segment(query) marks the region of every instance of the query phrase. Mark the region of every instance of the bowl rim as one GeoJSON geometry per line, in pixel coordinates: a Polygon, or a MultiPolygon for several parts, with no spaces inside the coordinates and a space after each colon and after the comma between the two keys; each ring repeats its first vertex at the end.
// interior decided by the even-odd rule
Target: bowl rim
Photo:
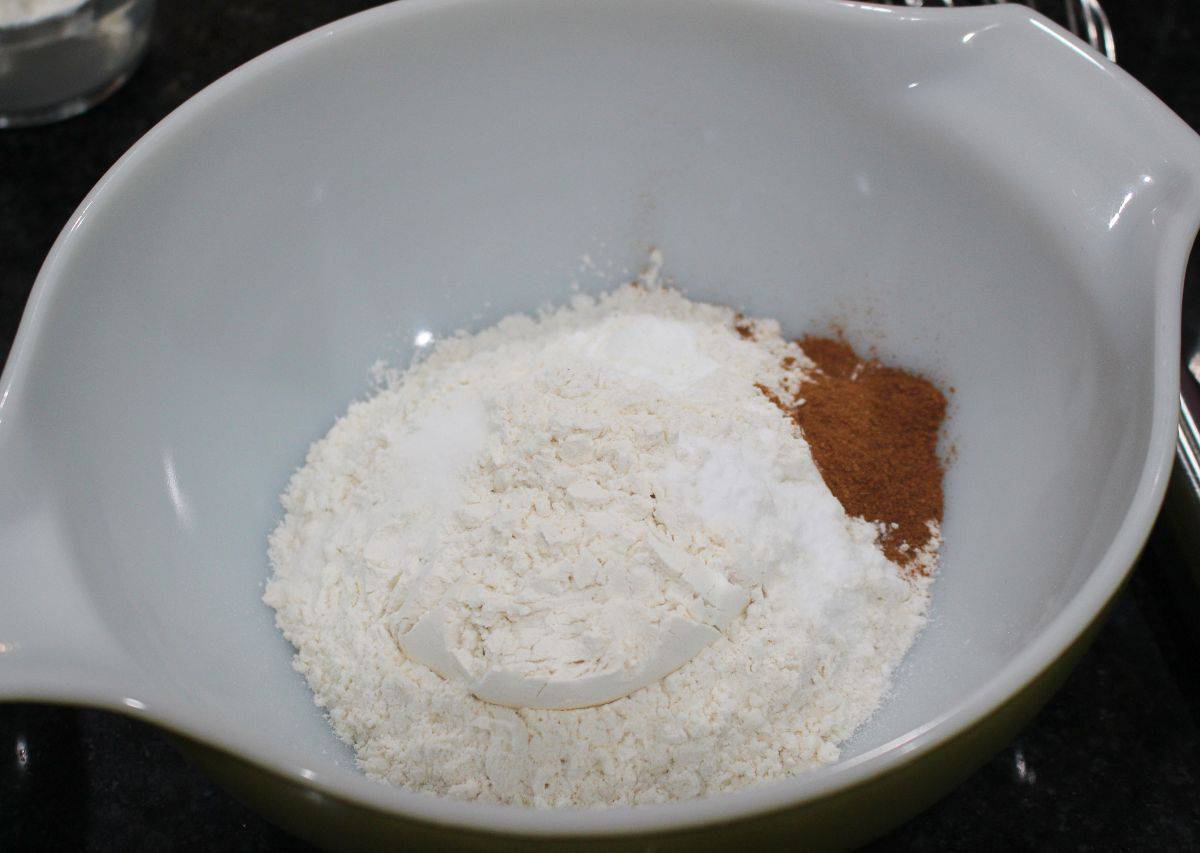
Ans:
{"type": "MultiPolygon", "coordinates": [[[[1153,281],[1155,303],[1154,405],[1146,460],[1125,516],[1092,573],[1062,610],[1020,651],[981,686],[926,723],[863,754],[804,774],[692,800],[657,805],[553,809],[468,802],[386,786],[365,777],[332,779],[309,770],[279,750],[264,748],[240,736],[223,737],[219,725],[168,697],[143,702],[95,683],[76,686],[46,684],[29,697],[102,707],[134,716],[233,756],[279,778],[344,803],[392,817],[486,833],[544,837],[599,837],[687,830],[756,816],[821,801],[873,780],[927,754],[979,724],[1052,667],[1076,643],[1119,589],[1148,535],[1165,491],[1173,460],[1178,383],[1179,294],[1200,208],[1195,185],[1175,223],[1162,242],[1153,281]]],[[[274,48],[213,82],[160,121],[112,166],[80,204],[56,240],[36,280],[0,380],[0,425],[5,419],[4,403],[28,365],[34,342],[40,337],[62,270],[81,241],[74,239],[153,155],[205,115],[211,105],[281,65],[298,60],[330,38],[348,39],[381,23],[470,5],[502,3],[508,0],[405,0],[370,9],[318,28],[274,48]]],[[[717,6],[756,6],[791,14],[837,21],[842,26],[869,25],[886,16],[927,27],[940,27],[957,40],[965,30],[1003,24],[1009,33],[1048,34],[1061,43],[1062,61],[1091,63],[1096,84],[1112,87],[1114,95],[1152,101],[1161,114],[1160,130],[1177,133],[1182,122],[1132,77],[1038,13],[1016,4],[938,9],[881,6],[838,0],[690,0],[717,6]]],[[[1200,187],[1200,145],[1193,142],[1194,166],[1189,173],[1193,184],[1200,187]]]]}

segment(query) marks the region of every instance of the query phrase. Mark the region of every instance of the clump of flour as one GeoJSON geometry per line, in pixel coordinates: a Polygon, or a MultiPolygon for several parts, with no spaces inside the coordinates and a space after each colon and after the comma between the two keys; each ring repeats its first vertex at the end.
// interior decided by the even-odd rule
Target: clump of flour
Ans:
{"type": "Polygon", "coordinates": [[[650,281],[534,317],[514,316],[479,334],[453,336],[372,399],[355,404],[307,456],[282,497],[286,515],[269,540],[274,572],[264,595],[337,734],[352,745],[365,772],[396,785],[469,799],[544,806],[659,802],[693,797],[788,775],[836,759],[839,745],[876,709],[888,687],[890,675],[925,621],[929,579],[904,575],[880,552],[873,524],[849,517],[826,487],[795,424],[757,389],[795,381],[779,364],[804,356],[771,321],[756,321],[754,340],[738,334],[733,311],[689,300],[650,281]]]}

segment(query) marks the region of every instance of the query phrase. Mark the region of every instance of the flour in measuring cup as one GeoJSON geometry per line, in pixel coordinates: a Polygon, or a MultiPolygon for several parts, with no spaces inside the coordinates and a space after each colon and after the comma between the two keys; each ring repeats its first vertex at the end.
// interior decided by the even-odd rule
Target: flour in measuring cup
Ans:
{"type": "Polygon", "coordinates": [[[81,5],[85,0],[0,0],[0,26],[8,26],[18,24],[28,24],[44,18],[63,13],[81,5]]]}

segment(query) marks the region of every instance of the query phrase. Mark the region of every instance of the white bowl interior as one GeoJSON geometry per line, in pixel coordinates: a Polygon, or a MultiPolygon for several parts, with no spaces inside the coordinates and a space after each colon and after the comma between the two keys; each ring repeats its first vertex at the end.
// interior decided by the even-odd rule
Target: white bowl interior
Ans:
{"type": "MultiPolygon", "coordinates": [[[[1013,145],[996,134],[1023,79],[1064,52],[1053,36],[1031,40],[1025,67],[991,77],[970,51],[1004,53],[1011,32],[1029,24],[1015,13],[968,39],[987,18],[967,13],[930,28],[831,4],[696,2],[548,3],[520,0],[387,9],[284,62],[270,57],[239,82],[207,96],[133,156],[80,218],[59,257],[14,413],[67,526],[71,556],[107,629],[159,693],[336,784],[354,765],[321,718],[260,595],[267,572],[265,537],[281,515],[276,498],[307,448],[369,384],[368,367],[378,358],[406,362],[420,329],[440,336],[568,296],[571,282],[593,291],[628,279],[652,244],[665,250],[667,269],[691,295],[778,318],[796,335],[843,323],[855,341],[953,386],[945,550],[932,621],[905,663],[889,703],[846,748],[853,756],[904,734],[952,708],[1028,645],[1085,583],[1124,517],[1147,462],[1155,388],[1155,296],[1128,286],[1158,263],[1152,213],[1167,206],[1177,177],[1151,147],[1114,133],[1094,144],[1087,168],[1074,166],[1071,128],[1018,127],[1013,145]]],[[[1099,75],[1084,59],[1061,61],[1064,86],[1099,75]]],[[[1022,93],[1036,112],[1045,94],[1022,93]]]]}

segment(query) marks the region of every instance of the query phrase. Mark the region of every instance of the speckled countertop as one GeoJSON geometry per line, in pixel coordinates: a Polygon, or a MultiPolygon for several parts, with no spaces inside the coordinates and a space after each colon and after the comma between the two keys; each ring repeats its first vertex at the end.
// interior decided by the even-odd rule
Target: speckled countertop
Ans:
{"type": "MultiPolygon", "coordinates": [[[[1166,526],[1160,524],[1111,618],[1069,681],[1021,736],[945,800],[880,842],[877,849],[1200,849],[1200,619],[1173,582],[1183,558],[1166,526]]],[[[0,707],[0,850],[42,849],[135,850],[298,850],[306,847],[235,801],[189,765],[157,730],[107,713],[28,705],[0,707]]],[[[153,43],[143,67],[124,89],[89,114],[49,128],[0,132],[0,352],[7,352],[39,265],[68,215],[112,162],[158,120],[206,84],[261,52],[295,35],[370,5],[362,0],[243,0],[184,2],[162,1],[153,43]]],[[[1107,0],[1121,63],[1194,126],[1200,128],[1200,6],[1189,0],[1107,0]]],[[[1200,269],[1189,275],[1200,287],[1200,269]]]]}

